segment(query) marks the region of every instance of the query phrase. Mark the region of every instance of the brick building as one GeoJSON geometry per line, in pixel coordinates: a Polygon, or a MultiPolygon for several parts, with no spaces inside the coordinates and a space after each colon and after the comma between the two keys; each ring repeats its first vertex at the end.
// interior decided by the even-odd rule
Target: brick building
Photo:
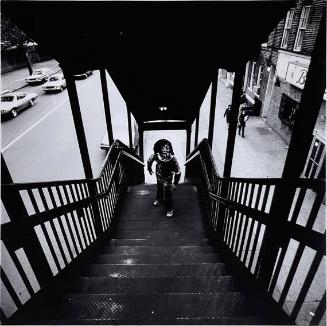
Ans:
{"type": "MultiPolygon", "coordinates": [[[[301,98],[311,57],[318,30],[319,25],[326,7],[326,0],[298,0],[295,7],[291,8],[285,18],[281,20],[269,36],[267,42],[262,45],[259,57],[247,62],[244,84],[248,104],[254,107],[254,114],[259,115],[266,120],[267,124],[288,144],[290,140],[298,106],[301,98]]],[[[311,169],[307,176],[315,176],[324,171],[325,143],[326,99],[324,95],[313,138],[312,149],[308,159],[308,165],[313,160],[315,167],[314,171],[311,169]]]]}

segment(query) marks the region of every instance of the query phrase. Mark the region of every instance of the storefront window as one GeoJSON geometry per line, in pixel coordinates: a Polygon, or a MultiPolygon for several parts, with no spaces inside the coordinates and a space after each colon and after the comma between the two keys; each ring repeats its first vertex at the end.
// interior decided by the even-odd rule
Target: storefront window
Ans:
{"type": "Polygon", "coordinates": [[[299,105],[300,104],[285,94],[282,94],[281,105],[280,105],[278,117],[286,124],[291,127],[293,127],[295,122],[296,115],[299,105]]]}

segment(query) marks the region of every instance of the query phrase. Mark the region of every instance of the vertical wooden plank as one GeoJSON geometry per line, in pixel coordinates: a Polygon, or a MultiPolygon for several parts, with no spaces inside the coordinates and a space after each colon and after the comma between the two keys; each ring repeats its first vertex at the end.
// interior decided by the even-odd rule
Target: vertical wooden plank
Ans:
{"type": "Polygon", "coordinates": [[[213,140],[214,128],[215,120],[216,100],[217,94],[218,74],[216,70],[213,72],[212,81],[211,95],[210,106],[209,123],[208,138],[208,142],[210,146],[210,148],[212,148],[213,140]]]}
{"type": "MultiPolygon", "coordinates": [[[[9,189],[1,190],[1,199],[11,221],[13,221],[21,218],[25,218],[28,214],[22,199],[18,191],[17,190],[9,191],[9,189]]],[[[11,175],[4,158],[3,154],[1,152],[1,185],[14,183],[13,182],[11,175]]]]}
{"type": "Polygon", "coordinates": [[[132,135],[131,117],[131,113],[128,109],[127,107],[127,111],[128,127],[129,143],[129,147],[132,148],[133,148],[132,135]]]}
{"type": "Polygon", "coordinates": [[[198,141],[199,127],[199,121],[200,109],[197,114],[196,120],[195,131],[194,147],[196,147],[198,145],[198,141]]]}
{"type": "Polygon", "coordinates": [[[101,70],[100,68],[100,75],[103,98],[106,122],[107,132],[108,136],[109,146],[112,144],[114,140],[113,135],[112,124],[111,119],[110,106],[108,90],[107,85],[106,73],[106,69],[102,68],[101,70]]]}
{"type": "Polygon", "coordinates": [[[230,121],[229,125],[227,142],[225,158],[223,177],[230,177],[231,173],[233,158],[235,140],[237,124],[238,114],[239,113],[240,97],[242,93],[242,87],[244,72],[245,68],[243,63],[242,65],[235,74],[234,86],[233,90],[230,117],[230,121]]]}
{"type": "Polygon", "coordinates": [[[191,126],[188,126],[186,130],[186,157],[190,154],[190,150],[191,136],[191,126]]]}
{"type": "Polygon", "coordinates": [[[311,265],[311,266],[305,279],[303,285],[293,308],[291,315],[290,314],[291,319],[295,320],[297,317],[303,304],[310,287],[318,269],[320,264],[323,257],[320,253],[316,253],[311,265]]]}
{"type": "Polygon", "coordinates": [[[143,141],[144,143],[143,135],[144,131],[143,133],[143,127],[139,126],[139,154],[142,160],[144,160],[144,144],[143,141]]]}
{"type": "Polygon", "coordinates": [[[324,314],[326,310],[326,292],[325,292],[315,312],[314,316],[311,321],[310,324],[311,325],[319,325],[324,314]]]}
{"type": "Polygon", "coordinates": [[[93,176],[91,164],[88,149],[82,118],[78,97],[76,86],[74,78],[72,74],[63,69],[63,71],[66,81],[68,94],[70,102],[72,115],[74,123],[80,152],[84,169],[85,177],[90,180],[93,176]]]}

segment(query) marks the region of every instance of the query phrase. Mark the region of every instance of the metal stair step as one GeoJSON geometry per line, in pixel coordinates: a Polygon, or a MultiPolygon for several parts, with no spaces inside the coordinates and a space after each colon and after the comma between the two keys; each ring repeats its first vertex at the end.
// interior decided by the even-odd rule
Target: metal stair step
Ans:
{"type": "MultiPolygon", "coordinates": [[[[153,207],[153,198],[151,201],[144,203],[136,202],[138,203],[128,202],[131,207],[122,207],[120,212],[121,216],[121,220],[145,220],[154,221],[162,219],[166,219],[166,210],[164,205],[157,207],[153,207]]],[[[174,218],[177,220],[186,222],[189,221],[195,222],[197,221],[201,221],[201,212],[199,207],[196,207],[197,204],[195,203],[193,197],[188,199],[181,199],[181,201],[186,201],[187,203],[174,204],[174,218]]]]}
{"type": "Polygon", "coordinates": [[[174,238],[193,239],[197,239],[206,237],[206,236],[205,232],[201,230],[197,232],[174,231],[172,230],[118,230],[116,234],[115,233],[115,238],[126,239],[142,238],[143,239],[167,239],[174,238]]]}
{"type": "Polygon", "coordinates": [[[147,220],[120,220],[118,229],[128,229],[135,230],[139,229],[140,230],[145,229],[149,230],[149,229],[153,230],[170,229],[179,229],[187,231],[187,230],[192,231],[200,230],[204,227],[200,221],[190,223],[189,219],[180,220],[180,219],[171,219],[163,218],[165,219],[147,220]]]}
{"type": "Polygon", "coordinates": [[[172,246],[205,246],[210,245],[210,241],[208,238],[190,239],[186,239],[172,238],[170,239],[111,239],[109,242],[110,246],[118,247],[119,246],[167,246],[165,247],[172,246]]]}
{"type": "MultiPolygon", "coordinates": [[[[166,210],[162,207],[163,208],[153,209],[149,208],[145,212],[144,208],[138,210],[128,211],[125,209],[121,209],[120,222],[131,221],[154,221],[152,222],[161,221],[168,221],[166,214],[166,210]]],[[[201,221],[200,215],[196,216],[197,217],[192,216],[195,211],[191,206],[189,210],[181,210],[175,207],[174,210],[175,213],[173,218],[179,222],[190,223],[196,223],[201,221]]],[[[172,219],[168,220],[172,222],[172,219]]]]}
{"type": "Polygon", "coordinates": [[[213,253],[214,251],[213,247],[209,246],[122,246],[116,247],[110,246],[106,246],[102,249],[104,253],[112,253],[126,255],[134,255],[157,254],[168,254],[172,255],[177,254],[181,254],[183,253],[191,255],[195,253],[213,253]]]}
{"type": "Polygon", "coordinates": [[[59,307],[53,307],[48,317],[51,319],[82,319],[130,320],[136,322],[144,320],[156,322],[165,319],[207,319],[223,317],[250,316],[257,314],[256,306],[247,301],[244,295],[238,292],[228,292],[221,296],[221,293],[209,294],[156,294],[152,295],[138,294],[120,294],[116,295],[98,294],[72,294],[66,295],[60,300],[59,307]]]}
{"type": "MultiPolygon", "coordinates": [[[[189,318],[183,318],[172,319],[164,318],[160,319],[160,324],[169,325],[237,325],[289,325],[286,320],[279,321],[273,320],[264,316],[244,316],[240,317],[220,317],[207,319],[189,318]]],[[[110,319],[65,319],[53,319],[49,320],[42,320],[36,321],[28,324],[47,325],[108,325],[112,324],[123,325],[135,325],[135,321],[123,319],[118,321],[110,319]]],[[[138,324],[147,325],[153,325],[155,321],[151,320],[138,320],[138,324]]],[[[159,324],[159,321],[156,323],[159,324]]]]}
{"type": "Polygon", "coordinates": [[[80,276],[101,276],[117,278],[123,278],[125,277],[129,278],[133,277],[137,278],[142,277],[167,277],[190,276],[196,277],[201,276],[214,276],[227,275],[223,263],[195,263],[193,264],[144,264],[126,265],[124,264],[120,265],[98,264],[90,264],[81,270],[80,276]]]}
{"type": "Polygon", "coordinates": [[[219,255],[212,253],[201,253],[187,254],[189,253],[171,254],[166,254],[147,254],[143,255],[111,254],[102,254],[97,256],[93,261],[93,263],[97,264],[110,264],[117,265],[124,264],[128,265],[143,264],[177,264],[200,263],[215,263],[220,261],[219,255]]]}
{"type": "Polygon", "coordinates": [[[133,278],[121,278],[99,277],[83,277],[78,279],[69,290],[69,293],[109,294],[124,294],[128,293],[133,294],[144,294],[167,293],[225,293],[234,290],[234,284],[231,276],[189,277],[186,277],[139,278],[136,280],[133,278]]]}

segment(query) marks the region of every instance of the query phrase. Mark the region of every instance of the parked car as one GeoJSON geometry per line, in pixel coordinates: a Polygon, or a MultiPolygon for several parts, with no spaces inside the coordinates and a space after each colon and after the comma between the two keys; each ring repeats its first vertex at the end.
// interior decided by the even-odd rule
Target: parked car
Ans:
{"type": "Polygon", "coordinates": [[[34,106],[34,102],[38,95],[36,93],[16,92],[12,92],[1,96],[1,117],[10,116],[14,118],[17,116],[18,112],[28,107],[34,106]]]}
{"type": "Polygon", "coordinates": [[[87,71],[86,71],[80,74],[75,74],[74,77],[76,79],[85,79],[89,77],[91,74],[92,76],[93,71],[91,70],[87,71]]]}
{"type": "Polygon", "coordinates": [[[61,73],[59,74],[55,74],[49,77],[48,81],[42,86],[42,90],[45,92],[58,91],[63,91],[66,86],[66,81],[63,74],[61,73]]]}
{"type": "Polygon", "coordinates": [[[54,73],[51,69],[47,68],[40,68],[42,69],[38,69],[34,70],[32,75],[26,78],[25,79],[26,83],[31,84],[35,83],[39,83],[46,82],[48,79],[50,75],[54,73]]]}

